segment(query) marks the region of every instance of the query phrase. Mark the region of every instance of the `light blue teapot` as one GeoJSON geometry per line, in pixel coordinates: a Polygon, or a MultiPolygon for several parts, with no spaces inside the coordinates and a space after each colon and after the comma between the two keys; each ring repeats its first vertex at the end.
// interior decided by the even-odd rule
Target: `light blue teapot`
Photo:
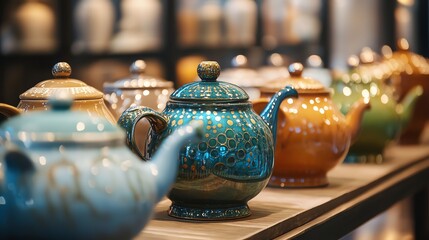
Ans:
{"type": "Polygon", "coordinates": [[[165,195],[176,178],[178,162],[170,160],[176,158],[182,145],[199,135],[198,125],[184,126],[173,133],[163,144],[150,162],[143,162],[125,146],[125,133],[118,127],[110,123],[104,118],[91,117],[82,112],[70,111],[72,100],[59,98],[51,101],[51,111],[30,112],[10,119],[0,126],[0,239],[40,239],[128,239],[138,234],[149,219],[154,205],[165,195]]]}

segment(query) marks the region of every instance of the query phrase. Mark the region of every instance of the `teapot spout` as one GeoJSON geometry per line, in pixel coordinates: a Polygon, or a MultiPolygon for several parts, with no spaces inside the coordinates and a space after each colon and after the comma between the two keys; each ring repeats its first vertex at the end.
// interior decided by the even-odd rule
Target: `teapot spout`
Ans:
{"type": "Polygon", "coordinates": [[[286,86],[286,87],[275,94],[271,99],[260,115],[263,120],[264,120],[271,130],[273,136],[274,142],[275,144],[276,136],[278,112],[278,111],[281,104],[284,99],[292,97],[298,97],[298,93],[294,88],[290,86],[286,86]]]}
{"type": "Polygon", "coordinates": [[[406,95],[400,104],[397,105],[397,112],[400,114],[401,118],[401,124],[402,128],[406,127],[411,119],[416,104],[419,98],[423,94],[423,90],[422,86],[419,85],[411,89],[406,95]]]}
{"type": "Polygon", "coordinates": [[[189,125],[182,128],[178,129],[172,134],[165,139],[157,150],[149,163],[150,171],[155,176],[155,181],[156,189],[158,189],[156,196],[156,201],[160,201],[162,197],[166,195],[170,189],[170,186],[175,182],[178,170],[179,162],[177,159],[179,155],[181,149],[187,142],[198,139],[201,139],[203,135],[202,126],[201,122],[193,121],[189,125]]]}
{"type": "Polygon", "coordinates": [[[346,116],[346,123],[350,133],[351,133],[351,142],[353,143],[357,139],[361,125],[363,117],[365,111],[371,108],[371,106],[368,98],[364,99],[362,99],[354,104],[346,116]]]}

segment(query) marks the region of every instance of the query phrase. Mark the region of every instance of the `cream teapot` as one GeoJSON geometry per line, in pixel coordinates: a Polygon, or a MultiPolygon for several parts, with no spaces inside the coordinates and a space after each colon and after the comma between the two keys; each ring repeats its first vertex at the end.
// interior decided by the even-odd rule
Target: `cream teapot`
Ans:
{"type": "Polygon", "coordinates": [[[107,118],[112,123],[116,123],[115,119],[105,104],[103,97],[103,93],[79,80],[71,78],[72,68],[67,62],[59,62],[53,66],[52,71],[53,79],[44,80],[40,82],[20,95],[20,101],[17,107],[2,103],[0,103],[0,114],[9,117],[16,115],[23,112],[38,110],[47,110],[49,98],[60,92],[67,92],[73,99],[72,109],[87,112],[88,115],[93,116],[101,116],[107,118]]]}

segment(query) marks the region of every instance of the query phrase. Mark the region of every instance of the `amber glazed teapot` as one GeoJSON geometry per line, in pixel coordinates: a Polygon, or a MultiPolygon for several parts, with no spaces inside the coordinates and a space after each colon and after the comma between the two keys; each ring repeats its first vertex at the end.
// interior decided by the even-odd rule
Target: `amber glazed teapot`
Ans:
{"type": "Polygon", "coordinates": [[[429,111],[425,110],[429,101],[429,62],[424,57],[410,51],[408,41],[405,39],[398,39],[397,46],[398,50],[391,55],[384,55],[386,61],[384,62],[396,64],[396,69],[394,69],[399,76],[399,81],[395,82],[395,91],[399,93],[399,101],[405,99],[407,93],[416,86],[421,86],[423,89],[423,93],[416,103],[415,110],[410,117],[410,123],[405,127],[401,133],[399,140],[400,144],[419,144],[423,130],[429,122],[429,111]]]}
{"type": "Polygon", "coordinates": [[[116,123],[115,119],[108,109],[104,102],[103,93],[79,80],[70,78],[72,70],[69,64],[65,62],[58,62],[52,69],[53,79],[46,80],[39,83],[19,96],[20,101],[17,107],[6,104],[0,103],[0,114],[10,117],[19,114],[20,112],[24,112],[36,110],[48,110],[48,99],[58,93],[61,92],[68,95],[74,99],[72,109],[86,112],[91,116],[101,116],[107,118],[108,121],[112,123],[116,123]]]}
{"type": "Polygon", "coordinates": [[[255,111],[260,112],[277,90],[287,85],[293,86],[298,92],[300,98],[294,99],[288,99],[281,104],[279,114],[277,126],[278,126],[275,153],[275,161],[273,173],[268,186],[279,187],[316,187],[328,185],[327,172],[344,160],[351,144],[358,132],[364,110],[370,107],[363,99],[356,103],[348,115],[344,116],[332,102],[329,90],[324,87],[320,82],[313,79],[301,77],[303,66],[299,63],[294,63],[289,66],[290,77],[267,84],[271,87],[261,89],[263,98],[253,101],[255,111]]]}

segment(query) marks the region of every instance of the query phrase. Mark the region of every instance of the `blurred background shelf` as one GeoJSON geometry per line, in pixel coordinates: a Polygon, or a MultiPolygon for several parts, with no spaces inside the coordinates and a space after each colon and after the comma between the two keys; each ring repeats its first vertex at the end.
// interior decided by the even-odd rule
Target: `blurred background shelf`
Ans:
{"type": "MultiPolygon", "coordinates": [[[[174,82],[178,86],[181,81],[179,67],[195,63],[198,59],[211,59],[219,61],[223,69],[231,67],[231,60],[235,55],[242,54],[248,56],[250,67],[257,67],[267,64],[266,58],[272,53],[279,53],[286,56],[289,61],[305,61],[307,57],[313,54],[320,55],[326,66],[332,69],[345,67],[345,58],[368,45],[378,52],[382,45],[387,44],[393,47],[396,39],[404,36],[410,39],[411,50],[427,57],[429,56],[429,18],[429,5],[427,0],[354,0],[350,1],[332,0],[310,0],[306,1],[284,0],[259,0],[237,1],[215,0],[182,0],[178,1],[158,0],[144,1],[126,0],[7,0],[0,3],[1,20],[0,87],[0,101],[15,105],[19,102],[18,95],[41,80],[50,78],[50,69],[57,61],[66,61],[72,63],[74,77],[89,83],[95,82],[95,87],[100,88],[103,82],[113,81],[129,74],[125,70],[134,60],[141,58],[148,61],[148,72],[174,82]],[[113,51],[105,46],[102,50],[93,46],[94,51],[80,47],[78,41],[83,34],[89,36],[92,31],[85,33],[81,28],[100,30],[104,26],[110,46],[119,33],[131,28],[158,31],[155,42],[157,46],[134,51],[113,51]],[[50,48],[39,51],[24,51],[15,45],[24,38],[22,29],[23,22],[36,19],[45,21],[43,30],[51,33],[54,42],[50,48]],[[158,28],[152,29],[146,25],[132,24],[125,20],[146,16],[153,17],[146,21],[133,21],[139,23],[150,22],[158,28]],[[84,4],[96,6],[92,19],[84,15],[84,4]],[[90,20],[103,22],[99,27],[90,26],[90,20]],[[248,29],[249,35],[238,34],[243,29],[248,29]],[[78,22],[84,17],[88,18],[85,25],[78,22]],[[134,14],[138,11],[147,11],[151,14],[134,14]],[[28,3],[39,5],[29,10],[28,3]],[[238,9],[233,4],[247,4],[238,9]],[[95,69],[88,70],[90,65],[99,67],[95,69]],[[186,61],[188,57],[198,57],[190,61],[186,61]],[[90,79],[95,73],[100,76],[90,79]],[[247,9],[248,16],[241,9],[247,9]],[[235,28],[230,27],[235,20],[235,28]],[[102,66],[108,61],[108,65],[102,66]]],[[[140,38],[142,42],[147,38],[140,38]]]]}

